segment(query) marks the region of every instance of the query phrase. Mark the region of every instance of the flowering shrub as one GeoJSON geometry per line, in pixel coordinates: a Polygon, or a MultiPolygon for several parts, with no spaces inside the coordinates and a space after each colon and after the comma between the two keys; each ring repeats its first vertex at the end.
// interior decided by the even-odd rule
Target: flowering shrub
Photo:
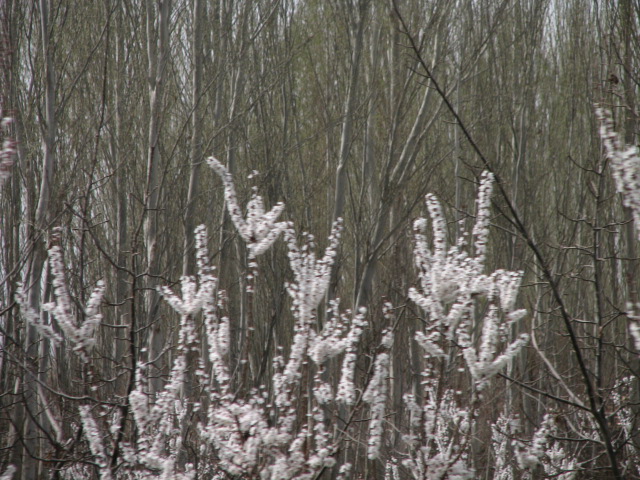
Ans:
{"type": "Polygon", "coordinates": [[[434,196],[427,195],[427,205],[431,219],[433,234],[433,249],[429,249],[425,232],[427,221],[421,218],[414,222],[415,240],[414,258],[419,272],[420,287],[409,290],[409,296],[426,314],[424,330],[416,333],[416,341],[423,350],[426,361],[422,374],[425,389],[422,406],[411,394],[404,396],[411,416],[411,432],[406,438],[409,451],[405,463],[415,479],[432,478],[474,478],[473,468],[468,463],[470,442],[475,426],[476,411],[479,406],[482,392],[492,380],[517,354],[528,341],[528,335],[522,334],[515,340],[509,341],[510,327],[524,316],[526,312],[516,308],[516,297],[522,276],[521,272],[498,271],[485,275],[486,248],[489,231],[489,209],[493,178],[490,173],[482,176],[477,203],[476,220],[472,235],[473,245],[467,246],[464,234],[457,244],[447,250],[446,227],[440,204],[434,196]],[[470,398],[459,399],[455,391],[441,387],[434,360],[455,362],[461,357],[473,383],[469,386],[470,398]],[[479,338],[473,333],[478,330],[482,331],[479,338]],[[479,308],[478,302],[484,302],[484,308],[479,308]]]}
{"type": "MultiPolygon", "coordinates": [[[[349,426],[347,421],[343,431],[330,428],[328,415],[342,407],[360,411],[366,403],[372,407],[370,457],[374,458],[382,436],[388,359],[388,353],[380,353],[376,358],[373,376],[364,394],[356,388],[354,373],[359,340],[366,325],[365,310],[340,312],[338,300],[332,301],[327,311],[323,329],[317,326],[317,310],[326,294],[342,228],[340,219],[334,224],[324,256],[317,258],[314,237],[306,233],[300,247],[292,223],[275,221],[283,210],[281,203],[265,214],[262,200],[254,190],[246,219],[241,216],[230,174],[212,157],[208,162],[222,179],[229,213],[252,258],[265,252],[283,232],[294,280],[285,286],[292,300],[291,310],[295,320],[295,330],[291,350],[273,360],[275,373],[270,383],[243,391],[234,388],[229,360],[229,320],[223,313],[224,292],[218,289],[218,281],[208,261],[206,229],[202,225],[196,229],[197,277],[181,277],[181,296],[164,286],[159,289],[166,302],[180,317],[177,351],[169,377],[163,390],[151,396],[146,374],[147,364],[140,362],[136,368],[136,386],[127,396],[137,433],[134,441],[120,440],[121,416],[96,422],[94,406],[84,404],[78,408],[83,433],[101,479],[156,477],[166,479],[191,479],[196,475],[195,465],[179,462],[185,423],[192,420],[186,414],[188,410],[199,413],[202,422],[197,429],[201,447],[199,456],[213,462],[206,470],[218,478],[225,475],[245,478],[310,479],[336,464],[335,456],[349,426]],[[203,389],[204,401],[186,396],[190,356],[196,356],[194,381],[203,389]],[[336,359],[342,364],[339,383],[334,386],[324,378],[327,362],[336,359]],[[207,338],[199,338],[196,322],[201,314],[207,338]],[[206,373],[205,354],[211,366],[211,374],[206,373]]],[[[44,322],[29,308],[22,288],[17,295],[24,318],[55,343],[69,341],[84,361],[89,361],[88,353],[94,341],[95,327],[102,319],[98,311],[105,287],[100,282],[82,312],[83,322],[76,326],[76,315],[66,288],[60,247],[50,249],[49,258],[54,276],[55,302],[43,306],[55,320],[55,325],[44,322]]],[[[392,333],[388,332],[382,342],[386,349],[391,348],[392,333]]],[[[340,469],[346,475],[348,465],[340,469]]]]}
{"type": "MultiPolygon", "coordinates": [[[[341,219],[333,224],[324,255],[317,255],[314,236],[296,233],[294,223],[277,221],[285,206],[279,203],[267,213],[255,187],[244,218],[230,173],[215,158],[207,161],[223,182],[228,213],[246,246],[252,272],[259,268],[254,258],[266,252],[281,237],[285,242],[293,280],[285,285],[291,304],[294,327],[292,345],[273,360],[273,376],[257,386],[235,381],[230,351],[230,319],[225,314],[225,295],[209,262],[206,227],[196,228],[197,275],[181,277],[179,294],[164,285],[158,291],[179,318],[177,343],[164,389],[152,395],[148,382],[148,363],[139,361],[135,366],[134,382],[122,408],[109,410],[87,398],[80,402],[75,430],[84,436],[94,475],[104,480],[146,478],[179,479],[207,478],[314,479],[335,468],[337,478],[348,478],[353,466],[339,461],[347,443],[359,436],[369,461],[385,461],[385,479],[469,479],[477,476],[470,454],[486,392],[529,341],[527,333],[513,336],[526,312],[516,306],[523,273],[503,270],[486,272],[493,175],[486,173],[481,177],[474,230],[449,248],[442,206],[432,194],[425,198],[430,218],[414,221],[414,257],[419,282],[407,295],[422,311],[423,326],[414,336],[422,352],[421,385],[403,396],[408,419],[398,447],[388,459],[381,454],[392,425],[387,420],[394,345],[394,306],[386,302],[383,308],[384,323],[372,350],[366,351],[360,342],[368,326],[366,309],[341,311],[338,299],[324,305],[342,230],[341,219]],[[465,374],[466,383],[452,388],[440,374],[442,366],[465,374]],[[187,434],[196,450],[197,464],[185,460],[187,434]],[[363,352],[370,365],[366,377],[355,375],[363,352]]],[[[491,427],[494,479],[531,478],[540,466],[548,477],[573,479],[580,465],[558,443],[556,417],[548,413],[531,439],[521,438],[518,421],[505,411],[491,427]]],[[[74,304],[67,290],[61,248],[56,245],[49,250],[55,300],[42,306],[49,318],[30,309],[23,287],[16,292],[23,318],[56,345],[69,344],[84,364],[89,366],[106,285],[99,281],[85,306],[74,304]]],[[[629,437],[633,428],[631,416],[618,397],[619,411],[629,437]]],[[[91,477],[92,471],[74,466],[61,474],[70,478],[91,477]]],[[[588,417],[579,427],[584,434],[593,428],[588,417]]],[[[10,478],[13,471],[10,467],[1,478],[10,478]]],[[[620,172],[616,178],[630,176],[620,172]]]]}

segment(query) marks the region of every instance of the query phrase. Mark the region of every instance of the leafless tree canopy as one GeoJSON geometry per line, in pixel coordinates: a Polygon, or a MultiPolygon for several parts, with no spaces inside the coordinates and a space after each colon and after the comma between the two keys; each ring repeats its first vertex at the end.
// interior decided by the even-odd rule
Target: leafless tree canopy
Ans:
{"type": "Polygon", "coordinates": [[[640,73],[640,2],[636,0],[100,0],[2,0],[0,10],[0,479],[456,479],[640,479],[640,156],[638,152],[640,73]]]}

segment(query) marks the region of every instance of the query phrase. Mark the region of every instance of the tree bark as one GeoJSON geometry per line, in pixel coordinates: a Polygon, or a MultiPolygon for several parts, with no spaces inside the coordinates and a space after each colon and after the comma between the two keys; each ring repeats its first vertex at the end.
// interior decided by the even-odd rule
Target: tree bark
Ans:
{"type": "Polygon", "coordinates": [[[162,386],[161,376],[164,372],[165,359],[160,356],[166,340],[164,326],[157,316],[159,296],[156,290],[158,276],[160,272],[158,261],[158,226],[161,180],[160,176],[161,162],[159,141],[165,78],[169,51],[169,23],[171,11],[171,0],[161,0],[157,18],[157,32],[154,26],[156,15],[152,0],[147,0],[146,7],[148,71],[149,75],[149,86],[150,112],[148,136],[147,169],[147,177],[145,197],[145,218],[144,231],[147,263],[148,281],[147,310],[150,340],[149,359],[155,362],[155,366],[150,383],[152,392],[157,392],[162,386]]]}
{"type": "MultiPolygon", "coordinates": [[[[41,280],[46,260],[45,236],[49,227],[51,194],[55,161],[56,115],[55,92],[55,75],[52,54],[53,45],[50,39],[49,5],[47,0],[39,0],[41,45],[42,53],[44,59],[45,95],[45,127],[42,132],[42,155],[40,187],[35,215],[34,227],[29,238],[32,245],[32,254],[28,265],[26,286],[29,288],[28,299],[29,306],[36,312],[40,312],[42,303],[41,280]]],[[[23,419],[23,430],[24,448],[22,458],[22,479],[27,480],[39,477],[41,464],[30,457],[34,454],[40,456],[39,445],[37,441],[37,426],[28,413],[23,419]]],[[[38,349],[39,336],[34,326],[29,325],[27,329],[27,349],[24,368],[30,371],[35,367],[37,372],[43,369],[41,363],[47,356],[49,341],[45,338],[40,339],[42,343],[38,349]],[[45,356],[40,358],[42,352],[45,356]]],[[[24,392],[26,407],[36,419],[39,409],[38,394],[36,382],[32,375],[25,373],[24,392]]]]}
{"type": "Polygon", "coordinates": [[[191,120],[192,125],[190,155],[190,170],[189,183],[184,221],[185,229],[183,268],[183,275],[193,275],[195,266],[194,243],[195,213],[195,202],[198,195],[199,175],[202,158],[202,127],[201,110],[203,61],[202,48],[202,28],[204,17],[203,0],[194,0],[192,18],[193,35],[191,44],[192,48],[192,84],[191,101],[192,105],[191,120]]]}

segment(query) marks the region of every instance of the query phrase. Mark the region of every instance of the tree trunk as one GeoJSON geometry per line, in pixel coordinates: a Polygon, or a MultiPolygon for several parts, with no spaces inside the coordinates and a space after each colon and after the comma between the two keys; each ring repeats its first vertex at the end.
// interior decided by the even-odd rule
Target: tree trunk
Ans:
{"type": "MultiPolygon", "coordinates": [[[[39,0],[40,12],[41,43],[45,72],[45,127],[42,134],[42,146],[43,154],[41,168],[41,180],[34,225],[30,238],[33,250],[28,266],[26,284],[29,289],[28,298],[29,307],[38,313],[42,302],[41,287],[41,278],[46,260],[45,234],[49,226],[51,194],[55,161],[56,116],[55,93],[55,73],[53,68],[52,49],[49,33],[49,6],[47,0],[39,0]]],[[[22,479],[27,480],[39,477],[41,464],[31,458],[31,455],[42,456],[38,447],[37,436],[38,430],[32,418],[27,414],[23,419],[23,431],[24,447],[22,459],[22,479]]],[[[49,341],[44,337],[40,340],[42,344],[39,350],[38,345],[39,336],[34,326],[29,325],[27,329],[27,346],[25,370],[36,367],[36,371],[44,371],[41,363],[47,356],[49,341]],[[45,354],[43,358],[39,358],[41,352],[45,354]]],[[[38,419],[39,404],[36,381],[31,374],[25,374],[24,391],[27,409],[38,419]]]]}
{"type": "Polygon", "coordinates": [[[195,203],[198,193],[198,184],[200,168],[202,157],[202,130],[201,109],[203,60],[202,49],[202,30],[204,11],[204,5],[202,0],[194,0],[192,18],[193,37],[192,42],[192,59],[193,64],[192,75],[192,90],[191,94],[192,110],[191,115],[192,125],[190,155],[190,174],[186,208],[184,220],[185,230],[183,266],[183,275],[193,275],[195,266],[194,243],[195,213],[195,203]]]}
{"type": "Polygon", "coordinates": [[[161,355],[164,345],[166,332],[162,323],[158,318],[159,296],[156,290],[158,276],[160,272],[158,261],[158,225],[161,179],[160,175],[161,161],[159,146],[160,126],[166,69],[169,50],[169,23],[171,11],[171,0],[164,0],[160,3],[157,22],[158,28],[154,29],[155,17],[154,0],[147,0],[146,8],[147,34],[147,51],[148,57],[150,112],[148,136],[148,145],[145,217],[144,231],[147,261],[148,280],[147,311],[150,340],[149,359],[155,361],[155,369],[151,369],[152,377],[150,383],[152,393],[157,391],[163,386],[161,377],[164,373],[166,360],[161,355]]]}

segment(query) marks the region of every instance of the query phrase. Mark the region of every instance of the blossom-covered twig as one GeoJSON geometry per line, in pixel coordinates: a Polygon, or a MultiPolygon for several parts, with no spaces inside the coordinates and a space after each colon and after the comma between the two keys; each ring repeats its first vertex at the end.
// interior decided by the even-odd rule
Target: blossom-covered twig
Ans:
{"type": "Polygon", "coordinates": [[[384,415],[387,398],[387,378],[389,374],[389,366],[390,362],[389,351],[393,343],[393,331],[389,329],[383,333],[381,347],[385,349],[376,356],[373,376],[370,381],[368,387],[363,396],[363,400],[371,406],[371,418],[369,424],[368,447],[367,455],[369,459],[374,459],[378,458],[382,441],[384,415]]]}
{"type": "Polygon", "coordinates": [[[16,471],[16,467],[13,465],[9,465],[6,469],[0,476],[0,480],[11,480],[16,471]]]}
{"type": "Polygon", "coordinates": [[[528,476],[537,465],[542,464],[546,474],[554,478],[558,478],[562,480],[572,480],[577,474],[575,460],[567,457],[563,449],[552,440],[557,432],[556,416],[550,414],[546,414],[539,429],[535,433],[528,447],[521,442],[517,443],[516,457],[519,468],[525,471],[525,478],[532,478],[528,476]]]}
{"type": "Polygon", "coordinates": [[[329,238],[329,244],[323,257],[318,260],[315,253],[315,240],[312,234],[303,234],[305,241],[301,249],[297,244],[295,232],[290,224],[284,231],[284,236],[288,249],[288,254],[290,266],[294,274],[294,281],[286,285],[287,289],[293,300],[293,307],[305,322],[311,321],[313,311],[317,308],[324,297],[328,288],[331,276],[331,270],[335,259],[342,230],[342,219],[338,218],[333,224],[329,238]]]}
{"type": "Polygon", "coordinates": [[[528,341],[528,334],[523,334],[498,353],[498,346],[506,336],[506,327],[524,317],[525,311],[516,308],[516,297],[523,273],[498,270],[490,275],[483,273],[486,256],[486,246],[488,237],[490,197],[493,178],[492,174],[483,174],[477,202],[476,223],[473,230],[475,256],[471,256],[464,250],[464,240],[447,250],[446,243],[446,226],[440,204],[433,195],[426,196],[433,227],[433,251],[429,250],[425,232],[427,221],[419,218],[414,224],[416,246],[414,250],[415,261],[419,271],[421,289],[411,288],[408,295],[430,316],[425,331],[416,333],[416,340],[429,357],[446,357],[443,341],[443,335],[450,340],[457,338],[463,349],[468,368],[478,388],[483,388],[518,352],[528,341]],[[479,346],[475,345],[471,332],[479,320],[472,318],[474,299],[482,295],[491,303],[482,320],[482,334],[479,346]]]}
{"type": "Polygon", "coordinates": [[[245,220],[242,214],[242,210],[238,204],[233,179],[227,168],[214,157],[208,157],[207,162],[223,181],[225,193],[225,199],[230,217],[240,235],[247,244],[251,257],[255,257],[267,251],[283,230],[287,226],[287,222],[276,222],[284,208],[284,204],[280,202],[269,211],[265,212],[264,203],[262,197],[258,195],[254,187],[251,199],[247,205],[247,215],[245,220]]]}
{"type": "Polygon", "coordinates": [[[29,306],[26,293],[23,286],[19,284],[16,295],[16,300],[20,307],[25,320],[34,326],[44,335],[58,345],[65,339],[72,343],[73,348],[84,362],[89,361],[88,352],[95,344],[95,331],[102,319],[102,315],[99,310],[105,291],[104,281],[99,280],[86,305],[83,310],[85,320],[78,327],[71,298],[67,289],[61,248],[56,245],[49,250],[49,261],[53,277],[54,301],[42,305],[42,309],[52,315],[60,329],[62,334],[55,331],[52,325],[44,323],[39,314],[29,306]]]}
{"type": "Polygon", "coordinates": [[[165,286],[160,287],[159,291],[174,310],[182,316],[193,316],[200,312],[201,309],[211,308],[211,304],[217,284],[217,280],[213,273],[213,268],[208,265],[206,245],[206,239],[207,235],[205,226],[200,226],[195,230],[196,242],[196,250],[198,273],[198,277],[185,276],[181,277],[181,287],[182,299],[174,294],[171,289],[165,286]]]}
{"type": "MultiPolygon", "coordinates": [[[[597,118],[601,122],[599,131],[607,156],[610,160],[612,174],[615,181],[617,191],[622,194],[623,202],[632,212],[637,234],[640,240],[640,153],[636,145],[626,145],[619,133],[615,130],[611,114],[608,110],[597,106],[595,110],[597,118]]],[[[640,305],[630,305],[629,309],[633,311],[629,314],[630,320],[629,331],[635,342],[636,350],[640,351],[640,317],[633,310],[639,309],[640,305]]]]}
{"type": "Polygon", "coordinates": [[[636,146],[632,145],[626,145],[618,132],[616,132],[610,112],[604,108],[596,107],[595,112],[600,124],[599,132],[606,154],[610,161],[612,174],[615,181],[617,191],[622,194],[624,205],[631,209],[639,239],[640,237],[640,155],[636,146]]]}
{"type": "Polygon", "coordinates": [[[88,441],[91,452],[96,459],[100,474],[100,480],[112,480],[111,470],[108,467],[108,459],[107,452],[104,446],[102,435],[91,412],[91,410],[89,406],[84,405],[79,408],[80,418],[83,426],[84,434],[88,441]]]}
{"type": "Polygon", "coordinates": [[[315,334],[311,325],[316,309],[326,293],[329,283],[331,270],[336,254],[341,228],[340,218],[333,226],[329,240],[329,244],[322,259],[318,260],[315,253],[315,243],[312,235],[306,235],[306,241],[302,248],[298,246],[293,229],[289,228],[285,230],[285,240],[289,249],[288,254],[291,268],[294,274],[294,281],[285,285],[293,301],[292,310],[296,319],[295,330],[291,352],[283,373],[273,380],[281,386],[277,391],[276,401],[282,406],[290,403],[289,394],[290,386],[297,382],[301,374],[301,366],[308,354],[309,342],[315,334]]]}
{"type": "Polygon", "coordinates": [[[436,387],[432,385],[426,385],[424,399],[422,407],[418,404],[414,395],[406,393],[404,399],[410,413],[410,432],[403,437],[409,448],[409,457],[402,462],[409,470],[414,479],[427,479],[454,478],[459,480],[475,478],[473,470],[469,467],[466,448],[474,416],[468,407],[461,407],[457,405],[454,392],[447,388],[439,400],[436,387]]]}
{"type": "Polygon", "coordinates": [[[510,326],[525,316],[525,311],[516,308],[516,299],[523,273],[498,270],[490,274],[485,273],[493,175],[485,172],[482,177],[476,207],[476,221],[473,231],[473,250],[469,254],[464,234],[457,244],[448,249],[446,238],[447,230],[441,205],[435,196],[427,195],[426,201],[432,224],[433,247],[429,248],[426,234],[427,220],[422,218],[414,222],[415,241],[414,256],[421,287],[410,289],[409,296],[426,314],[425,329],[416,333],[415,338],[426,358],[432,361],[448,358],[460,348],[472,381],[471,397],[465,406],[459,405],[454,392],[441,386],[442,379],[432,373],[430,361],[422,373],[424,386],[426,390],[422,407],[412,394],[404,396],[411,415],[412,432],[406,437],[411,456],[404,461],[414,478],[473,478],[474,472],[467,463],[469,437],[475,425],[475,410],[480,397],[477,393],[485,388],[501,369],[511,361],[528,341],[528,336],[523,334],[509,344],[510,326]],[[475,305],[480,297],[487,300],[483,315],[479,315],[475,305]],[[474,337],[480,327],[482,332],[479,338],[474,337]]]}

